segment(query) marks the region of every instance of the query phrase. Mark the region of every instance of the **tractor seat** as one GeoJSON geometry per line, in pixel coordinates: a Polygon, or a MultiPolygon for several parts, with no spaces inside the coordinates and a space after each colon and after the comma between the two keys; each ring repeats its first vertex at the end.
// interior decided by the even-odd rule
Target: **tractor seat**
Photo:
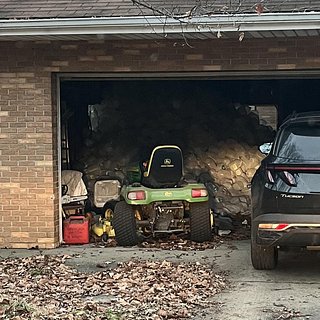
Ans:
{"type": "Polygon", "coordinates": [[[183,160],[182,153],[180,148],[176,146],[158,146],[153,150],[148,164],[146,170],[143,174],[142,181],[142,185],[152,188],[169,188],[178,185],[181,180],[183,176],[183,160]]]}

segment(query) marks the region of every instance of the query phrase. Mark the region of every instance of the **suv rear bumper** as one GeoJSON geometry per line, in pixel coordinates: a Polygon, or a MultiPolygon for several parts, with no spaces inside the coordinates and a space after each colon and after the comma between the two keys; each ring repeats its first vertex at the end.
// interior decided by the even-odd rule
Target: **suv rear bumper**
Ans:
{"type": "Polygon", "coordinates": [[[264,214],[257,217],[252,221],[252,228],[258,232],[252,233],[256,235],[256,240],[257,244],[271,246],[297,246],[301,247],[310,246],[316,246],[320,245],[320,210],[318,214],[286,214],[276,213],[264,214]],[[288,228],[282,231],[270,229],[259,228],[259,224],[289,224],[288,228]]]}

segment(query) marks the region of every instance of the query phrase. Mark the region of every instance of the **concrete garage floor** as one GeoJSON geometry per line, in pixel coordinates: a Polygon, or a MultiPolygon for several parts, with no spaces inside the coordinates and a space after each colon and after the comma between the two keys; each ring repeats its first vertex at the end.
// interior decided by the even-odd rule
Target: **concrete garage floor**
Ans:
{"type": "MultiPolygon", "coordinates": [[[[73,255],[72,259],[67,260],[69,264],[84,272],[102,271],[96,264],[110,261],[114,266],[119,262],[137,258],[145,260],[150,259],[177,261],[194,261],[214,263],[219,271],[223,270],[227,271],[231,287],[215,297],[213,301],[219,305],[218,311],[209,311],[204,315],[199,315],[199,319],[228,320],[237,320],[241,319],[252,320],[295,319],[308,319],[316,320],[320,319],[320,273],[320,254],[316,251],[300,251],[280,252],[278,269],[271,271],[257,271],[252,268],[250,260],[250,242],[246,241],[232,241],[221,245],[216,249],[210,249],[203,251],[171,251],[135,248],[101,248],[90,245],[82,246],[71,246],[45,251],[46,254],[62,254],[73,255]],[[289,315],[294,311],[298,311],[301,313],[289,315]]],[[[13,257],[21,257],[39,254],[39,250],[17,250],[1,249],[0,258],[13,257]]]]}

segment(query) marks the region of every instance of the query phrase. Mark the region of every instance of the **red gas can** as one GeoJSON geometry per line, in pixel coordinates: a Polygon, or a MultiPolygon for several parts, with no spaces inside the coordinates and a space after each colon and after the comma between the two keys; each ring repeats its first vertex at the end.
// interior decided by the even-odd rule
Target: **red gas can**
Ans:
{"type": "Polygon", "coordinates": [[[68,219],[64,220],[63,225],[63,233],[64,243],[69,244],[84,244],[89,243],[89,222],[87,218],[82,216],[70,216],[68,219]]]}

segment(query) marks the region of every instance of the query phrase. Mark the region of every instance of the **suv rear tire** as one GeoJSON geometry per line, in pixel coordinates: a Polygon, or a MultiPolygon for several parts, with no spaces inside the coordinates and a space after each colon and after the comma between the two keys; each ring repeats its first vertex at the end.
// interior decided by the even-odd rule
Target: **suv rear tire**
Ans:
{"type": "Polygon", "coordinates": [[[252,232],[251,239],[251,259],[253,267],[258,270],[271,270],[275,268],[277,264],[278,260],[278,250],[276,247],[272,246],[262,246],[257,244],[256,241],[256,232],[252,232]]]}

